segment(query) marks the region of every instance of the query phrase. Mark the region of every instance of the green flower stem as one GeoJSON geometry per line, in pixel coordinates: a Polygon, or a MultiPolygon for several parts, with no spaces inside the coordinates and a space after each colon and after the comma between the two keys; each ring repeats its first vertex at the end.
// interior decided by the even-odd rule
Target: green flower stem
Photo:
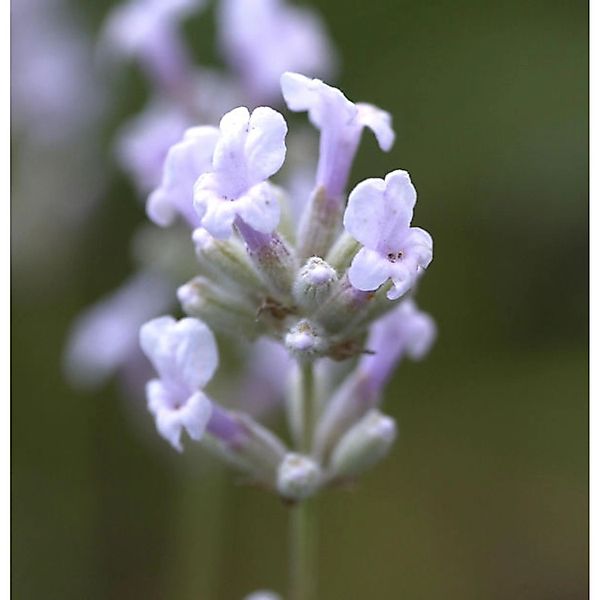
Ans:
{"type": "MultiPolygon", "coordinates": [[[[309,499],[301,502],[291,507],[290,526],[290,600],[316,600],[317,578],[317,538],[316,499],[309,499]]],[[[316,415],[314,369],[313,362],[301,364],[301,382],[302,396],[301,400],[302,418],[301,452],[310,455],[312,449],[316,415]]]]}
{"type": "Polygon", "coordinates": [[[291,583],[290,600],[316,600],[317,596],[317,528],[315,499],[310,499],[299,503],[291,508],[290,552],[291,566],[291,583]]]}

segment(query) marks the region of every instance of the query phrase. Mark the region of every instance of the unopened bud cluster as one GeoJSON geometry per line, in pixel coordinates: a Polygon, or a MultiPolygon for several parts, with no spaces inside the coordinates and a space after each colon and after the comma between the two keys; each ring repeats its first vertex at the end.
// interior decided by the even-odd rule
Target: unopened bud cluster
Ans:
{"type": "Polygon", "coordinates": [[[234,109],[223,116],[218,127],[194,127],[168,152],[162,185],[149,196],[148,215],[159,225],[167,225],[175,214],[193,224],[192,239],[198,263],[198,275],[177,289],[177,297],[187,317],[177,322],[169,316],[151,321],[142,327],[141,344],[159,375],[147,385],[148,402],[161,435],[180,451],[182,431],[290,502],[299,502],[313,495],[322,487],[359,476],[386,456],[397,435],[396,422],[378,410],[383,389],[398,360],[406,355],[418,358],[427,350],[435,333],[431,319],[417,309],[412,298],[416,284],[432,259],[432,239],[425,230],[410,226],[417,195],[408,173],[397,169],[382,179],[368,179],[358,184],[346,198],[345,190],[350,170],[364,127],[372,130],[381,149],[388,151],[395,140],[389,114],[371,105],[351,102],[341,92],[318,80],[287,72],[281,78],[282,95],[291,111],[306,111],[322,137],[313,192],[305,200],[301,218],[289,228],[279,228],[282,214],[292,214],[288,192],[270,180],[285,163],[287,126],[282,114],[268,107],[234,109]],[[214,332],[235,343],[267,337],[286,350],[293,365],[275,375],[287,381],[289,436],[279,436],[242,411],[229,410],[203,391],[219,364],[214,332]],[[333,361],[351,361],[341,378],[333,361]]]}

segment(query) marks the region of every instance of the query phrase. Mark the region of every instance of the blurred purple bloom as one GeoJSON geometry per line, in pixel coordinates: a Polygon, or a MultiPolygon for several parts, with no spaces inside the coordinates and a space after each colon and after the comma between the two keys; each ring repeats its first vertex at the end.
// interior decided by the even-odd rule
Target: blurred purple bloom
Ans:
{"type": "Polygon", "coordinates": [[[318,79],[311,79],[297,73],[287,72],[281,76],[281,87],[284,98],[291,111],[308,111],[310,122],[320,130],[320,148],[317,175],[317,185],[322,186],[331,200],[336,200],[344,192],[351,166],[359,144],[363,128],[368,127],[373,131],[382,150],[389,151],[394,143],[395,136],[391,123],[391,116],[386,112],[370,104],[362,103],[354,104],[339,90],[324,83],[318,79]]]}
{"type": "Polygon", "coordinates": [[[77,136],[81,137],[97,119],[102,110],[104,97],[94,72],[92,47],[76,20],[65,9],[64,3],[50,0],[21,0],[11,4],[11,119],[16,126],[37,141],[54,142],[77,136]]]}
{"type": "Polygon", "coordinates": [[[375,322],[371,328],[365,347],[374,354],[365,354],[359,361],[358,368],[359,377],[365,382],[370,394],[379,395],[399,362],[405,355],[414,360],[420,360],[428,353],[436,337],[436,328],[435,323],[429,314],[419,310],[412,299],[407,299],[400,302],[397,307],[375,322]]]}
{"type": "Polygon", "coordinates": [[[145,110],[130,121],[123,127],[117,141],[116,152],[118,160],[123,168],[132,178],[141,192],[146,194],[159,185],[162,177],[164,161],[171,146],[180,140],[185,130],[190,124],[190,118],[176,105],[163,100],[155,100],[149,104],[145,110]]]}
{"type": "Polygon", "coordinates": [[[228,61],[239,74],[250,100],[257,104],[277,102],[279,94],[279,78],[284,71],[299,71],[322,77],[331,75],[335,58],[321,19],[312,10],[292,6],[283,0],[221,0],[219,15],[219,33],[221,46],[228,61]]]}
{"type": "Polygon", "coordinates": [[[386,176],[385,180],[373,178],[359,183],[350,194],[344,218],[344,224],[346,231],[364,246],[354,258],[348,272],[348,276],[352,285],[360,290],[366,291],[375,290],[388,279],[392,280],[393,286],[387,293],[389,299],[398,299],[411,288],[422,269],[426,269],[432,259],[432,237],[421,228],[410,227],[416,198],[416,192],[406,171],[396,170],[386,176]]]}
{"type": "Polygon", "coordinates": [[[190,66],[186,49],[182,41],[178,30],[180,22],[188,16],[203,7],[205,0],[129,0],[129,2],[116,6],[108,16],[103,33],[101,50],[109,55],[137,59],[146,71],[150,79],[160,88],[173,92],[185,85],[185,81],[189,74],[190,66]]]}
{"type": "Polygon", "coordinates": [[[140,327],[144,322],[162,312],[172,304],[174,294],[170,284],[163,278],[153,273],[142,272],[134,276],[115,292],[90,307],[75,320],[71,330],[65,356],[65,366],[68,377],[76,385],[87,387],[95,387],[102,383],[119,369],[131,362],[137,363],[136,359],[139,355],[138,336],[140,327]]]}

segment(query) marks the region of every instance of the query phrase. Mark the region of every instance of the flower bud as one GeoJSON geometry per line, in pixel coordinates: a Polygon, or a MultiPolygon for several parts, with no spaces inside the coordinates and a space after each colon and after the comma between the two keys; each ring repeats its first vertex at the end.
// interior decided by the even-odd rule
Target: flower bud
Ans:
{"type": "Polygon", "coordinates": [[[328,299],[315,314],[315,318],[328,331],[332,333],[337,333],[348,328],[348,324],[354,321],[359,314],[367,307],[373,297],[373,293],[361,291],[354,288],[350,283],[346,275],[334,285],[334,289],[328,299]]]}
{"type": "Polygon", "coordinates": [[[332,454],[330,466],[332,477],[337,479],[355,476],[367,470],[385,457],[397,437],[397,428],[394,419],[376,410],[372,410],[349,430],[345,433],[335,448],[332,454]]]}
{"type": "Polygon", "coordinates": [[[239,218],[235,223],[238,231],[246,243],[247,251],[250,258],[266,283],[277,299],[285,301],[291,300],[291,292],[294,276],[297,269],[297,261],[293,251],[277,233],[265,234],[254,230],[239,218]]]}
{"type": "Polygon", "coordinates": [[[321,355],[325,352],[327,345],[319,329],[310,321],[303,319],[291,328],[284,338],[285,345],[289,352],[297,358],[301,360],[307,360],[321,355]]]}
{"type": "Polygon", "coordinates": [[[294,284],[293,292],[295,304],[310,311],[314,310],[324,303],[330,294],[334,285],[338,278],[336,271],[327,264],[322,258],[316,256],[309,259],[299,272],[294,284]]]}
{"type": "Polygon", "coordinates": [[[314,445],[315,455],[323,462],[327,462],[333,450],[345,433],[357,423],[361,421],[365,415],[371,411],[379,399],[378,394],[374,394],[370,388],[368,379],[356,370],[346,378],[332,395],[324,407],[316,428],[314,445]]]}
{"type": "Polygon", "coordinates": [[[266,292],[266,286],[253,266],[248,257],[242,244],[233,238],[226,240],[219,240],[210,235],[204,228],[198,228],[193,233],[192,238],[194,242],[197,256],[202,266],[213,275],[221,280],[226,278],[229,286],[237,290],[242,289],[253,291],[263,294],[266,292]]]}
{"type": "Polygon", "coordinates": [[[393,301],[388,298],[388,291],[392,288],[392,284],[388,282],[383,284],[376,292],[362,292],[370,294],[369,301],[364,304],[356,313],[353,318],[343,330],[347,332],[365,328],[387,313],[391,312],[399,303],[393,301]]]}
{"type": "Polygon", "coordinates": [[[277,488],[279,492],[284,498],[297,501],[305,499],[314,494],[318,488],[321,480],[321,472],[317,463],[309,457],[295,453],[287,453],[279,466],[277,476],[277,488]]]}
{"type": "Polygon", "coordinates": [[[329,252],[326,257],[327,262],[335,269],[340,272],[346,271],[350,265],[354,257],[360,248],[360,245],[354,238],[344,231],[338,238],[329,252]]]}
{"type": "Polygon", "coordinates": [[[299,256],[306,259],[312,255],[325,256],[332,244],[341,227],[342,220],[343,204],[337,198],[333,199],[329,198],[324,187],[319,186],[313,193],[303,214],[299,225],[298,240],[299,256]]]}
{"type": "Polygon", "coordinates": [[[209,448],[227,462],[247,473],[252,477],[272,488],[276,487],[278,468],[286,454],[286,448],[278,437],[249,416],[242,413],[221,409],[213,413],[207,429],[209,434],[204,442],[209,448]]]}
{"type": "Polygon", "coordinates": [[[204,277],[198,276],[178,288],[177,296],[186,314],[202,319],[215,329],[233,335],[237,336],[241,333],[252,340],[262,334],[263,327],[255,318],[256,310],[248,299],[241,296],[233,297],[204,277]]]}

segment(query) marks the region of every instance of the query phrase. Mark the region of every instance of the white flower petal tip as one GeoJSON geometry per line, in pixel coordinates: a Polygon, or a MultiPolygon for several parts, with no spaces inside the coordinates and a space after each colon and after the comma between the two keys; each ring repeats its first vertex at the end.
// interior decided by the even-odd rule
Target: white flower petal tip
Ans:
{"type": "Polygon", "coordinates": [[[203,227],[217,239],[226,239],[231,235],[234,222],[237,216],[260,233],[270,233],[277,227],[280,217],[280,208],[276,193],[267,180],[280,169],[285,159],[287,126],[284,119],[278,112],[266,107],[259,107],[251,113],[243,106],[229,112],[221,119],[218,139],[215,146],[211,172],[199,177],[194,186],[194,207],[203,227]]]}
{"type": "Polygon", "coordinates": [[[370,104],[364,103],[357,104],[358,112],[358,119],[363,125],[371,130],[375,136],[380,148],[386,152],[390,151],[395,141],[395,134],[392,124],[392,117],[390,113],[370,104]]]}

